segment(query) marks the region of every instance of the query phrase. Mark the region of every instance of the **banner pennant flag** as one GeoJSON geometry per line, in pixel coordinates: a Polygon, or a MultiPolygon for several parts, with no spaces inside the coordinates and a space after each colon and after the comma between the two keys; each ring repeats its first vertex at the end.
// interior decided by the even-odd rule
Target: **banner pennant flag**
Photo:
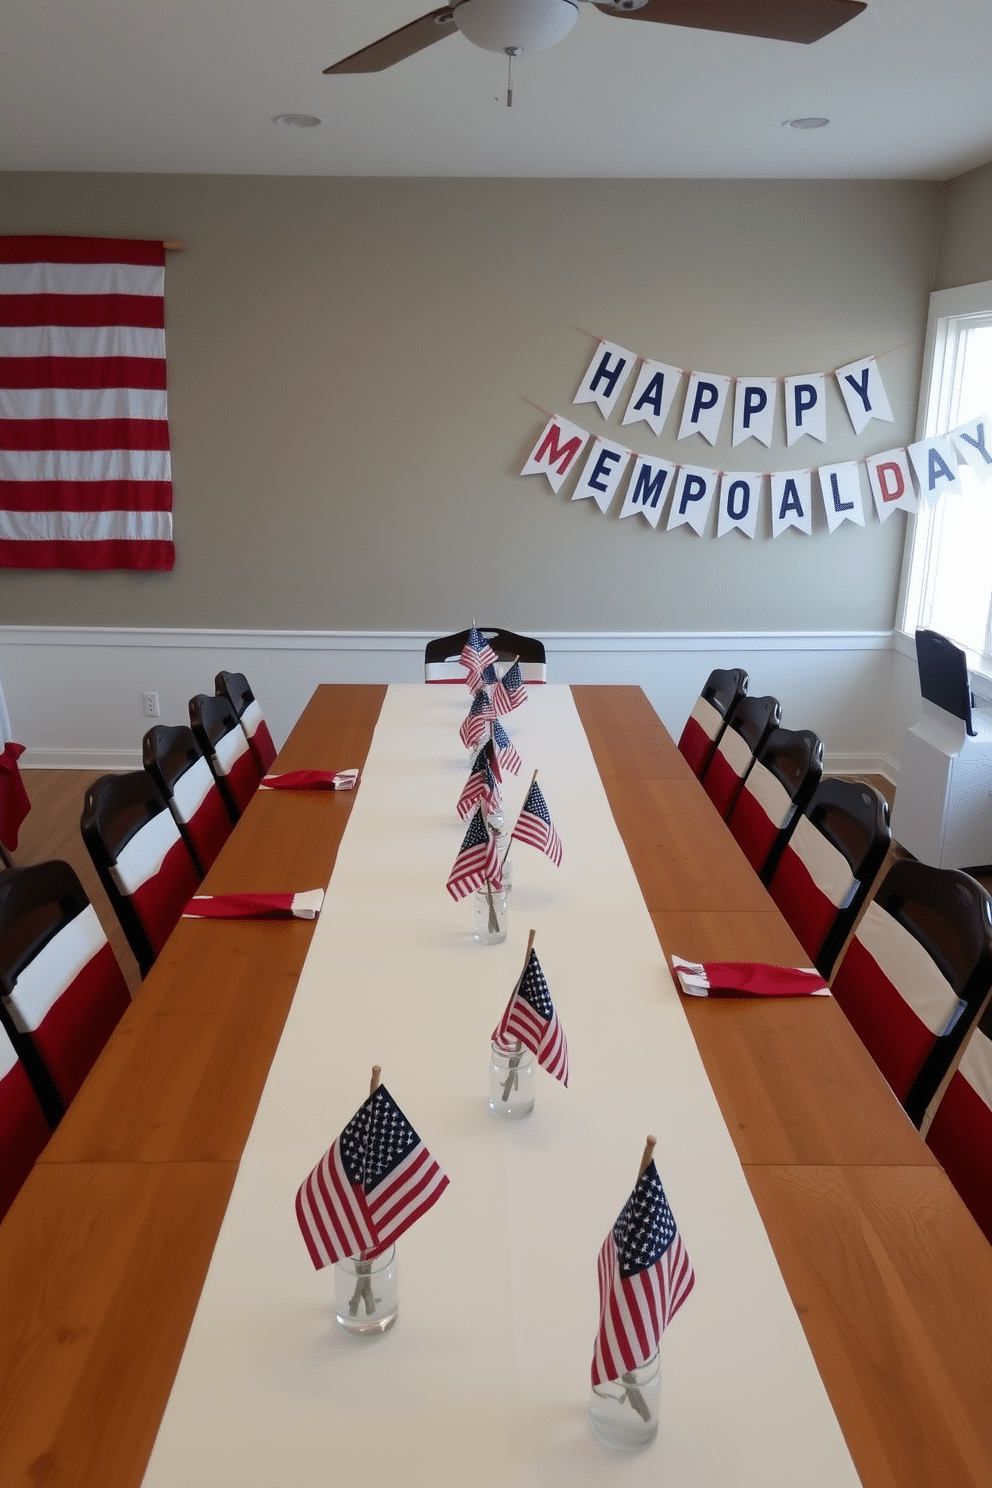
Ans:
{"type": "Polygon", "coordinates": [[[611,441],[596,437],[590,449],[586,464],[572,494],[572,501],[593,497],[601,511],[605,514],[618,489],[631,454],[630,450],[611,441]]]}
{"type": "Polygon", "coordinates": [[[776,378],[756,377],[736,378],[732,444],[736,446],[751,438],[756,439],[769,448],[772,442],[778,382],[776,378]]]}
{"type": "Polygon", "coordinates": [[[873,418],[893,423],[893,417],[876,359],[869,357],[837,369],[834,374],[846,406],[855,434],[860,434],[873,418]]]}
{"type": "Polygon", "coordinates": [[[879,521],[884,522],[896,509],[914,512],[919,508],[913,484],[906,449],[893,449],[869,458],[866,462],[869,483],[879,521]]]}
{"type": "Polygon", "coordinates": [[[590,437],[584,429],[556,415],[549,419],[538,441],[524,465],[520,475],[541,474],[546,476],[553,490],[558,492],[590,437]]]}
{"type": "Polygon", "coordinates": [[[655,436],[660,436],[676,394],[682,373],[680,369],[658,361],[644,360],[641,364],[622,422],[626,426],[642,420],[647,422],[655,436]]]}
{"type": "Polygon", "coordinates": [[[678,436],[679,441],[695,433],[701,434],[711,445],[715,445],[719,436],[719,427],[729,391],[731,379],[727,376],[691,371],[678,436]]]}
{"type": "Polygon", "coordinates": [[[598,346],[573,400],[573,404],[595,403],[604,419],[609,419],[625,382],[637,360],[635,354],[613,343],[601,341],[598,346]]]}

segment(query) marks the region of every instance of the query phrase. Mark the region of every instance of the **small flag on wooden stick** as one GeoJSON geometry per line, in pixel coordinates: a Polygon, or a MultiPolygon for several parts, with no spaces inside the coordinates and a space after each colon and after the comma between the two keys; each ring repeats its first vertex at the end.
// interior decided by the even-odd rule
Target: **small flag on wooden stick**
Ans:
{"type": "Polygon", "coordinates": [[[515,839],[533,845],[543,852],[556,866],[560,866],[562,858],[562,845],[553,823],[543,794],[536,780],[536,770],[516,824],[511,835],[515,839]]]}
{"type": "Polygon", "coordinates": [[[505,1049],[523,1044],[537,1056],[538,1063],[568,1087],[568,1058],[567,1041],[553,1004],[536,952],[532,949],[535,931],[531,930],[523,970],[500,1021],[492,1035],[492,1040],[505,1049]]]}
{"type": "Polygon", "coordinates": [[[593,1385],[617,1379],[646,1363],[657,1349],[660,1337],[691,1291],[696,1278],[663,1189],[652,1155],[656,1139],[649,1135],[635,1188],[601,1248],[598,1265],[600,1320],[592,1366],[593,1385]]]}
{"type": "Polygon", "coordinates": [[[370,1094],[296,1194],[296,1217],[315,1268],[351,1256],[373,1257],[383,1252],[439,1199],[449,1180],[379,1079],[379,1069],[374,1068],[370,1094]]]}

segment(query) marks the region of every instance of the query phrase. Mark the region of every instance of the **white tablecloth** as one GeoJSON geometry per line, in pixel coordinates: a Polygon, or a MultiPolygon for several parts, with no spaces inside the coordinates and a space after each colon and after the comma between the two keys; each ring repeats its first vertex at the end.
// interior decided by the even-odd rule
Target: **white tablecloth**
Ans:
{"type": "Polygon", "coordinates": [[[473,942],[471,899],[454,904],[444,886],[465,829],[453,811],[469,765],[456,733],[469,699],[462,687],[390,687],[309,957],[269,1076],[145,1481],[147,1488],[312,1488],[363,1483],[467,1488],[579,1488],[622,1481],[626,1488],[846,1488],[858,1481],[696,1050],[567,688],[533,688],[529,703],[506,721],[525,767],[506,787],[508,821],[514,819],[535,766],[565,849],[561,869],[517,843],[508,941],[494,948],[473,942]],[[437,1205],[398,1242],[400,1312],[392,1332],[372,1340],[348,1338],[334,1325],[332,1268],[314,1272],[295,1221],[295,1190],[367,1095],[370,1067],[378,1062],[386,1085],[452,1180],[437,1205]],[[657,1133],[656,1162],[696,1272],[695,1290],[661,1339],[662,1420],[657,1441],[638,1457],[618,1457],[592,1438],[588,1424],[589,1372],[597,1321],[596,1261],[599,1247],[630,1192],[646,1133],[657,1133]],[[489,1038],[520,970],[530,927],[569,1045],[570,1089],[539,1070],[536,1111],[517,1124],[490,1115],[487,1094],[489,1038]]]}

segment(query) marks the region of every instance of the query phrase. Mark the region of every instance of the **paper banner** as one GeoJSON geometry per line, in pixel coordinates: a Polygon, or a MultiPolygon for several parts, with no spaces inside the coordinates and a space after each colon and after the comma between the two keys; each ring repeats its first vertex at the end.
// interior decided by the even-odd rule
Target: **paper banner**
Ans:
{"type": "Polygon", "coordinates": [[[820,467],[818,473],[829,532],[833,533],[845,520],[864,527],[865,522],[858,467],[858,462],[852,461],[820,467]]]}
{"type": "Polygon", "coordinates": [[[908,451],[919,484],[922,497],[932,507],[938,500],[946,492],[961,493],[961,486],[957,471],[957,462],[952,441],[948,436],[939,436],[919,441],[909,446],[908,451]]]}
{"type": "Polygon", "coordinates": [[[774,472],[770,477],[772,513],[772,539],[779,537],[788,527],[795,527],[807,535],[811,535],[812,527],[811,516],[812,510],[811,471],[774,472]]]}
{"type": "Polygon", "coordinates": [[[983,415],[950,432],[949,436],[956,451],[967,463],[983,483],[988,481],[992,473],[992,452],[989,448],[989,439],[992,434],[992,422],[987,415],[983,415]]]}
{"type": "Polygon", "coordinates": [[[631,453],[629,449],[597,436],[593,441],[582,473],[572,495],[572,501],[594,498],[601,511],[605,514],[618,488],[631,453]]]}
{"type": "Polygon", "coordinates": [[[774,414],[778,382],[775,378],[750,377],[736,379],[732,442],[735,447],[750,438],[756,438],[768,448],[772,443],[774,414]]]}
{"type": "Polygon", "coordinates": [[[606,420],[610,417],[623,386],[637,358],[635,354],[613,343],[601,341],[598,346],[573,400],[575,404],[594,402],[606,420]]]}
{"type": "Polygon", "coordinates": [[[815,373],[802,376],[789,377],[785,379],[785,406],[787,437],[787,444],[791,447],[802,435],[808,435],[823,443],[826,439],[825,374],[815,373]]]}
{"type": "Polygon", "coordinates": [[[689,525],[701,537],[709,514],[718,481],[718,472],[696,467],[684,466],[679,469],[666,530],[671,530],[682,525],[689,525]]]}
{"type": "Polygon", "coordinates": [[[906,449],[893,449],[866,460],[869,483],[879,521],[883,522],[896,510],[914,512],[919,508],[912,481],[906,449]]]}
{"type": "Polygon", "coordinates": [[[557,416],[553,416],[548,422],[522,470],[520,475],[541,474],[546,476],[554,491],[558,492],[576,459],[590,437],[585,430],[557,416]]]}
{"type": "Polygon", "coordinates": [[[636,457],[631,473],[622,509],[618,515],[621,519],[639,512],[656,530],[668,495],[673,487],[677,466],[665,460],[641,455],[636,457]]]}
{"type": "Polygon", "coordinates": [[[751,539],[755,537],[762,482],[762,474],[723,472],[720,479],[717,538],[732,530],[738,530],[751,539]]]}
{"type": "Polygon", "coordinates": [[[854,429],[855,434],[860,434],[873,418],[893,423],[893,417],[876,359],[870,356],[837,369],[834,373],[854,429]]]}
{"type": "Polygon", "coordinates": [[[712,445],[716,443],[719,435],[719,426],[730,387],[730,377],[693,371],[690,375],[678,436],[679,441],[695,433],[700,433],[712,445]]]}
{"type": "Polygon", "coordinates": [[[681,370],[658,361],[645,360],[640,367],[622,422],[625,426],[642,420],[647,422],[655,436],[660,436],[682,375],[681,370]]]}

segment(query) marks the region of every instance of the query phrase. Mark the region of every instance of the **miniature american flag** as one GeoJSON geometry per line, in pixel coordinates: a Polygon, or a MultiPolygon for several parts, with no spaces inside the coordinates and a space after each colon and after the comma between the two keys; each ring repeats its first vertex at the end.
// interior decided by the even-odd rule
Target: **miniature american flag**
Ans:
{"type": "Polygon", "coordinates": [[[484,887],[487,883],[497,889],[502,887],[502,868],[496,846],[484,817],[481,807],[477,807],[447,882],[448,891],[454,899],[462,898],[475,889],[484,887]]]}
{"type": "Polygon", "coordinates": [[[560,865],[562,857],[562,844],[551,820],[549,811],[542,792],[536,781],[532,782],[511,837],[539,848],[556,866],[560,865]]]}
{"type": "Polygon", "coordinates": [[[470,710],[459,730],[459,735],[466,748],[479,748],[490,733],[490,723],[496,716],[487,690],[481,687],[475,694],[470,710]]]}
{"type": "Polygon", "coordinates": [[[527,694],[520,670],[519,662],[514,662],[493,690],[492,701],[497,715],[504,715],[516,709],[527,701],[527,694]]]}
{"type": "Polygon", "coordinates": [[[460,817],[465,820],[477,804],[482,804],[487,813],[495,812],[501,801],[499,766],[496,762],[491,741],[487,741],[478,754],[472,766],[470,773],[457,804],[457,810],[460,817]]]}
{"type": "Polygon", "coordinates": [[[593,1385],[614,1380],[646,1363],[656,1351],[662,1333],[690,1293],[694,1283],[694,1273],[670,1209],[654,1162],[649,1162],[601,1249],[598,1265],[600,1321],[592,1366],[593,1385]]]}
{"type": "Polygon", "coordinates": [[[513,774],[518,774],[522,763],[519,755],[502,725],[497,719],[493,719],[491,733],[495,753],[501,767],[513,774]]]}
{"type": "Polygon", "coordinates": [[[526,967],[491,1038],[504,1048],[519,1040],[537,1056],[539,1064],[568,1087],[568,1061],[567,1042],[552,1002],[546,981],[535,951],[531,950],[526,967]]]}
{"type": "Polygon", "coordinates": [[[296,1217],[315,1268],[319,1269],[331,1262],[355,1255],[370,1258],[385,1250],[438,1200],[449,1181],[384,1086],[380,1084],[362,1105],[318,1165],[301,1186],[296,1197],[296,1217]]]}
{"type": "Polygon", "coordinates": [[[496,656],[478,628],[473,624],[460,655],[460,661],[468,670],[465,680],[469,690],[475,692],[482,684],[482,675],[486,668],[496,662],[496,656]]]}

